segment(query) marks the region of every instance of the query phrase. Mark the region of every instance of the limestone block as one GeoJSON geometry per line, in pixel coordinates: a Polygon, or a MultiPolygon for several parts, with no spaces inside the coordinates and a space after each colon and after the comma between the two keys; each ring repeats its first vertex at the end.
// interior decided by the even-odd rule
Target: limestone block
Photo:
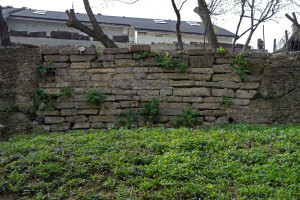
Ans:
{"type": "Polygon", "coordinates": [[[115,62],[103,62],[103,67],[106,68],[116,68],[117,66],[113,63],[115,62]]]}
{"type": "Polygon", "coordinates": [[[51,61],[54,62],[68,62],[69,60],[69,56],[55,55],[46,55],[45,57],[44,55],[44,60],[47,62],[51,61]]]}
{"type": "Polygon", "coordinates": [[[132,54],[119,54],[115,56],[115,59],[132,59],[133,58],[132,54]]]}
{"type": "Polygon", "coordinates": [[[109,115],[105,116],[90,116],[89,118],[89,122],[114,122],[116,121],[118,117],[115,115],[109,115]]]}
{"type": "MultiPolygon", "coordinates": [[[[58,68],[56,69],[63,68],[69,68],[70,67],[70,63],[52,63],[51,66],[58,68]]],[[[44,64],[45,66],[45,63],[44,64]]]]}
{"type": "Polygon", "coordinates": [[[52,124],[50,127],[50,131],[53,132],[59,132],[64,131],[62,132],[69,130],[70,130],[71,126],[71,124],[69,123],[61,123],[59,124],[52,124]]]}
{"type": "Polygon", "coordinates": [[[161,115],[174,116],[176,116],[183,113],[183,110],[182,109],[172,108],[162,108],[161,113],[161,115]]]}
{"type": "Polygon", "coordinates": [[[223,88],[238,89],[240,85],[237,83],[225,81],[215,82],[198,81],[196,81],[195,85],[198,86],[202,87],[219,88],[223,88]]]}
{"type": "Polygon", "coordinates": [[[226,111],[224,110],[203,110],[205,111],[201,111],[199,112],[201,116],[216,116],[221,117],[219,116],[224,116],[226,115],[226,111]]]}
{"type": "Polygon", "coordinates": [[[204,120],[210,122],[215,122],[216,121],[216,117],[214,116],[206,116],[205,115],[204,120]]]}
{"type": "Polygon", "coordinates": [[[58,76],[63,76],[68,75],[68,70],[67,69],[59,68],[55,70],[57,71],[56,72],[55,75],[58,76]]]}
{"type": "Polygon", "coordinates": [[[74,103],[72,102],[59,102],[59,103],[55,105],[55,108],[59,109],[63,109],[74,108],[74,103]]]}
{"type": "Polygon", "coordinates": [[[99,106],[98,105],[90,104],[83,102],[76,102],[74,103],[73,103],[75,108],[78,109],[99,109],[99,106]]]}
{"type": "Polygon", "coordinates": [[[61,116],[72,116],[77,115],[77,110],[75,109],[62,109],[61,112],[61,116]]]}
{"type": "Polygon", "coordinates": [[[191,67],[212,67],[214,62],[214,56],[210,56],[206,55],[207,56],[190,56],[189,59],[189,63],[191,67]]]}
{"type": "Polygon", "coordinates": [[[72,69],[86,69],[90,68],[91,64],[88,62],[83,62],[79,63],[72,63],[70,67],[72,69]]]}
{"type": "Polygon", "coordinates": [[[249,83],[240,83],[240,89],[251,89],[255,90],[259,88],[260,87],[260,83],[255,82],[251,82],[249,83]]]}
{"type": "Polygon", "coordinates": [[[76,129],[74,130],[79,129],[89,129],[90,127],[90,123],[88,122],[76,122],[72,128],[72,129],[76,129]]]}
{"type": "Polygon", "coordinates": [[[215,62],[217,64],[230,64],[231,63],[231,59],[227,58],[217,58],[215,62]]]}
{"type": "Polygon", "coordinates": [[[92,74],[91,79],[91,81],[106,82],[108,82],[112,77],[112,75],[104,74],[92,74]]]}
{"type": "Polygon", "coordinates": [[[237,82],[241,82],[241,78],[237,75],[227,74],[216,74],[212,76],[212,81],[224,81],[237,82]]]}
{"type": "Polygon", "coordinates": [[[202,96],[210,96],[211,92],[210,94],[210,89],[206,88],[175,88],[173,92],[174,96],[193,96],[197,97],[202,96]]]}
{"type": "Polygon", "coordinates": [[[92,80],[91,79],[91,75],[89,74],[84,74],[86,75],[74,76],[76,75],[72,76],[72,82],[88,81],[92,80]]]}
{"type": "Polygon", "coordinates": [[[131,45],[130,48],[130,52],[133,53],[137,53],[146,51],[149,52],[151,51],[151,46],[149,45],[131,45]]]}
{"type": "Polygon", "coordinates": [[[203,97],[183,97],[182,101],[185,102],[193,103],[192,102],[198,103],[203,102],[204,98],[203,100],[203,97]]]}
{"type": "Polygon", "coordinates": [[[73,85],[75,87],[91,87],[91,81],[82,81],[78,82],[74,82],[73,85]]]}
{"type": "Polygon", "coordinates": [[[129,53],[129,49],[127,48],[107,48],[103,49],[103,54],[113,54],[111,55],[120,54],[125,54],[129,53]]]}
{"type": "Polygon", "coordinates": [[[119,67],[137,67],[137,62],[133,60],[127,59],[117,59],[116,61],[115,59],[115,64],[119,67]]]}
{"type": "Polygon", "coordinates": [[[132,73],[134,68],[135,67],[123,67],[119,68],[120,67],[116,68],[116,72],[119,73],[132,73]]]}
{"type": "Polygon", "coordinates": [[[124,101],[120,102],[121,109],[122,108],[131,108],[138,107],[138,101],[124,101]]]}
{"type": "Polygon", "coordinates": [[[60,92],[60,89],[58,88],[44,88],[44,91],[49,94],[51,95],[55,95],[60,92]]]}
{"type": "Polygon", "coordinates": [[[203,74],[188,74],[189,80],[203,81],[201,80],[205,81],[209,81],[211,80],[211,76],[213,75],[203,74]]]}
{"type": "MultiPolygon", "coordinates": [[[[156,59],[153,57],[151,57],[145,60],[139,60],[138,62],[138,66],[141,67],[147,67],[156,66],[157,64],[156,59]]],[[[153,67],[153,69],[160,69],[162,73],[162,68],[158,67],[153,67]]]]}
{"type": "Polygon", "coordinates": [[[159,94],[163,96],[169,96],[173,94],[173,90],[171,89],[164,89],[160,90],[160,93],[159,94]]]}
{"type": "Polygon", "coordinates": [[[56,87],[56,83],[55,83],[41,82],[43,83],[39,83],[39,87],[42,88],[55,88],[56,87]]]}
{"type": "Polygon", "coordinates": [[[51,47],[45,47],[43,48],[42,49],[42,54],[45,55],[58,55],[59,54],[59,50],[57,48],[51,47]]]}
{"type": "Polygon", "coordinates": [[[213,55],[213,50],[211,49],[189,49],[185,51],[182,53],[192,56],[196,56],[200,55],[198,56],[205,55],[213,55]]]}
{"type": "Polygon", "coordinates": [[[91,68],[102,68],[103,66],[103,62],[91,62],[91,68]]]}
{"type": "Polygon", "coordinates": [[[133,72],[139,73],[143,72],[144,73],[148,73],[149,72],[149,68],[147,67],[135,67],[134,69],[133,67],[133,72]]]}
{"type": "Polygon", "coordinates": [[[78,55],[80,52],[78,49],[70,48],[66,49],[61,49],[60,51],[60,55],[78,55]]]}
{"type": "Polygon", "coordinates": [[[154,74],[149,74],[148,77],[149,80],[158,79],[166,79],[177,80],[181,80],[188,79],[188,74],[184,73],[152,73],[154,74]]]}
{"type": "Polygon", "coordinates": [[[137,94],[139,93],[135,90],[127,90],[115,88],[114,89],[113,88],[111,92],[112,94],[121,95],[132,95],[137,94]]]}
{"type": "MultiPolygon", "coordinates": [[[[144,66],[149,66],[149,73],[163,73],[164,72],[162,67],[157,67],[153,66],[152,68],[152,65],[146,65],[144,66]]],[[[143,66],[142,64],[141,66],[143,66]]]]}
{"type": "Polygon", "coordinates": [[[88,121],[88,118],[84,115],[76,115],[78,116],[74,116],[66,117],[66,122],[84,122],[88,121]]]}
{"type": "Polygon", "coordinates": [[[236,95],[237,98],[248,99],[250,99],[254,97],[254,95],[258,92],[255,90],[237,90],[236,95]]]}
{"type": "Polygon", "coordinates": [[[169,85],[169,86],[178,87],[187,87],[191,86],[189,87],[195,86],[195,81],[171,81],[169,85]]]}
{"type": "Polygon", "coordinates": [[[78,102],[83,102],[84,98],[88,95],[84,94],[78,95],[80,94],[75,94],[73,100],[73,101],[78,102]]]}
{"type": "Polygon", "coordinates": [[[191,107],[194,109],[205,110],[213,110],[220,109],[220,104],[218,103],[193,103],[191,107]]]}
{"type": "Polygon", "coordinates": [[[250,100],[248,99],[231,99],[231,100],[234,105],[241,106],[246,106],[250,104],[250,100]]]}
{"type": "Polygon", "coordinates": [[[245,79],[245,82],[260,82],[262,79],[263,78],[259,75],[247,75],[245,79]]]}
{"type": "Polygon", "coordinates": [[[98,55],[98,60],[101,61],[114,61],[115,60],[115,56],[113,55],[109,55],[101,54],[103,55],[98,55]]]}
{"type": "Polygon", "coordinates": [[[235,97],[235,92],[231,89],[212,89],[212,96],[218,96],[216,97],[220,96],[224,96],[222,95],[229,97],[235,97]]]}
{"type": "Polygon", "coordinates": [[[166,96],[141,96],[139,97],[140,101],[149,101],[149,100],[154,98],[161,102],[166,101],[166,96]]]}
{"type": "Polygon", "coordinates": [[[77,109],[77,114],[82,115],[97,115],[99,111],[98,109],[79,109],[78,111],[77,109]]]}
{"type": "Polygon", "coordinates": [[[65,122],[65,118],[63,117],[45,117],[45,124],[57,124],[65,122]]]}
{"type": "Polygon", "coordinates": [[[183,101],[183,97],[167,96],[169,97],[166,98],[167,102],[182,102],[183,101]]]}
{"type": "Polygon", "coordinates": [[[71,76],[79,76],[83,75],[87,73],[87,70],[85,69],[69,69],[68,72],[71,76]]]}
{"type": "Polygon", "coordinates": [[[71,55],[70,57],[70,61],[73,62],[81,62],[88,61],[92,61],[96,60],[96,55],[71,55]]]}
{"type": "Polygon", "coordinates": [[[115,97],[117,101],[124,100],[129,100],[127,101],[134,100],[140,100],[140,97],[139,96],[127,95],[116,95],[115,97]]]}
{"type": "Polygon", "coordinates": [[[103,129],[107,126],[106,125],[105,123],[97,122],[92,122],[94,123],[90,123],[90,127],[94,129],[103,129]]]}
{"type": "Polygon", "coordinates": [[[117,74],[113,76],[113,79],[120,80],[140,80],[145,78],[146,76],[147,75],[143,72],[139,72],[141,73],[125,73],[117,74]]]}
{"type": "Polygon", "coordinates": [[[92,87],[107,87],[108,86],[108,82],[100,82],[96,81],[98,82],[92,81],[90,85],[92,87]]]}
{"type": "Polygon", "coordinates": [[[160,92],[159,90],[139,90],[138,93],[139,96],[158,96],[160,92]]]}
{"type": "Polygon", "coordinates": [[[209,68],[189,68],[188,71],[188,73],[197,74],[213,74],[214,70],[213,72],[213,69],[209,68]]]}
{"type": "Polygon", "coordinates": [[[121,111],[122,113],[122,110],[112,109],[102,109],[99,111],[99,115],[101,116],[112,115],[116,115],[117,116],[121,111]]]}
{"type": "Polygon", "coordinates": [[[40,110],[37,111],[37,116],[60,116],[60,112],[56,110],[52,111],[40,110]]]}
{"type": "Polygon", "coordinates": [[[204,102],[209,103],[220,103],[222,99],[222,97],[205,97],[204,100],[204,102]]]}
{"type": "Polygon", "coordinates": [[[213,65],[213,72],[216,73],[230,73],[234,71],[234,68],[228,64],[225,64],[221,65],[213,65]]]}

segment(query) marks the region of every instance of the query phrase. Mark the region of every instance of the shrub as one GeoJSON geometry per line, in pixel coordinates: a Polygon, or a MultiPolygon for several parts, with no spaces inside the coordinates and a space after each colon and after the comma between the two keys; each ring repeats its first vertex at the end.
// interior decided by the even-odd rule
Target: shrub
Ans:
{"type": "Polygon", "coordinates": [[[56,71],[56,67],[53,67],[52,65],[52,61],[49,61],[46,65],[46,66],[42,64],[37,65],[39,66],[39,70],[43,78],[44,77],[50,77],[48,76],[52,77],[55,76],[56,71]]]}
{"type": "Polygon", "coordinates": [[[159,106],[160,102],[157,99],[153,98],[154,99],[151,99],[149,103],[144,103],[142,104],[142,108],[139,114],[143,116],[147,121],[156,122],[160,121],[159,120],[159,106]]]}
{"type": "Polygon", "coordinates": [[[20,110],[19,106],[17,105],[8,105],[8,106],[2,109],[1,111],[4,112],[19,112],[20,110]]]}
{"type": "Polygon", "coordinates": [[[181,62],[181,63],[175,58],[171,58],[173,57],[169,55],[169,51],[168,53],[167,51],[165,56],[161,56],[160,54],[156,53],[156,58],[157,66],[162,67],[168,69],[173,69],[178,68],[179,70],[179,72],[186,72],[188,66],[185,63],[181,62]]]}
{"type": "Polygon", "coordinates": [[[60,89],[60,93],[56,95],[64,99],[74,96],[72,93],[74,90],[74,89],[68,86],[64,86],[60,89]]]}
{"type": "Polygon", "coordinates": [[[247,69],[250,62],[250,60],[244,57],[243,53],[239,53],[236,57],[231,60],[231,66],[232,66],[237,69],[237,73],[240,77],[243,82],[245,78],[247,73],[249,73],[249,71],[247,69]]]}
{"type": "Polygon", "coordinates": [[[146,60],[148,57],[149,59],[150,53],[146,51],[141,53],[140,53],[136,56],[133,58],[136,60],[142,60],[140,59],[146,60]]]}
{"type": "Polygon", "coordinates": [[[192,128],[199,124],[199,119],[197,118],[199,115],[199,113],[197,112],[195,112],[191,109],[187,109],[189,110],[185,110],[183,114],[179,114],[176,118],[171,121],[171,124],[176,127],[187,127],[192,128]]]}
{"type": "Polygon", "coordinates": [[[56,109],[54,107],[55,104],[52,102],[51,101],[53,98],[53,96],[45,92],[43,89],[40,88],[35,91],[34,98],[33,103],[34,101],[34,106],[35,110],[38,110],[41,105],[43,105],[44,106],[46,110],[52,110],[56,109]]]}
{"type": "Polygon", "coordinates": [[[137,116],[133,111],[129,110],[130,111],[123,111],[117,115],[120,117],[117,119],[117,123],[118,123],[122,126],[128,128],[132,128],[136,127],[136,122],[137,116]]]}
{"type": "Polygon", "coordinates": [[[90,104],[96,105],[100,107],[102,105],[104,101],[107,97],[107,95],[101,92],[101,90],[97,88],[93,88],[89,90],[88,89],[87,95],[84,99],[83,101],[90,104]]]}

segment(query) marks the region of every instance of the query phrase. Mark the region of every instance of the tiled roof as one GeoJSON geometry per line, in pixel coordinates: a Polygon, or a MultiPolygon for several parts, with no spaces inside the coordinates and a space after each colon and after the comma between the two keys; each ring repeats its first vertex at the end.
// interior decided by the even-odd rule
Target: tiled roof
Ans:
{"type": "MultiPolygon", "coordinates": [[[[166,23],[159,24],[155,23],[153,19],[140,18],[126,17],[121,17],[101,15],[96,15],[96,18],[99,23],[110,24],[116,25],[129,26],[138,31],[161,32],[167,32],[172,33],[176,32],[176,21],[172,20],[165,20],[166,23]]],[[[68,17],[65,12],[49,11],[42,15],[32,13],[37,10],[29,9],[24,9],[17,12],[10,14],[9,17],[16,17],[29,18],[34,19],[47,20],[67,21],[68,17]]],[[[182,33],[199,34],[204,34],[204,30],[203,26],[193,26],[185,21],[181,21],[181,29],[182,33]]],[[[216,27],[218,31],[215,33],[219,36],[232,37],[235,35],[233,33],[225,29],[218,27],[216,27]]],[[[89,23],[89,19],[87,14],[81,14],[77,13],[76,15],[79,21],[89,23]]]]}

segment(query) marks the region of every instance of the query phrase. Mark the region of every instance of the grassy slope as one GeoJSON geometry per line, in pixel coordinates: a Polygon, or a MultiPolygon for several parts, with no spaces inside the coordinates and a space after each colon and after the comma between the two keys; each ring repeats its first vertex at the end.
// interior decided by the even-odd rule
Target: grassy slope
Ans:
{"type": "Polygon", "coordinates": [[[236,125],[224,127],[194,130],[184,128],[178,129],[169,129],[159,128],[153,129],[117,130],[90,132],[76,132],[65,134],[48,134],[31,136],[25,135],[14,138],[9,142],[0,143],[0,199],[9,194],[15,194],[14,198],[35,199],[154,199],[234,199],[300,199],[300,127],[284,127],[264,128],[245,125],[236,125]]]}

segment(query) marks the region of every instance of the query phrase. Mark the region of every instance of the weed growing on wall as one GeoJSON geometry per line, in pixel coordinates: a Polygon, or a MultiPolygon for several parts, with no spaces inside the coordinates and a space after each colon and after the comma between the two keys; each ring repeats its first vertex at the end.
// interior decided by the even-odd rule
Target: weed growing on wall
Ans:
{"type": "Polygon", "coordinates": [[[73,96],[75,96],[71,93],[75,90],[69,86],[64,86],[60,89],[60,93],[57,94],[57,96],[62,98],[64,99],[69,98],[73,96]]]}
{"type": "Polygon", "coordinates": [[[217,53],[223,55],[227,53],[228,51],[228,50],[221,47],[219,48],[217,48],[216,51],[217,53]]]}
{"type": "Polygon", "coordinates": [[[162,56],[158,53],[155,54],[157,65],[157,66],[162,67],[168,69],[173,69],[178,68],[179,70],[179,72],[186,72],[188,66],[183,62],[179,62],[176,58],[174,58],[168,54],[170,53],[168,52],[167,51],[165,56],[162,56]]]}
{"type": "Polygon", "coordinates": [[[49,61],[46,65],[46,66],[42,64],[37,65],[39,66],[39,70],[43,78],[47,77],[51,77],[55,76],[56,71],[56,67],[52,66],[52,61],[49,61]]]}
{"type": "Polygon", "coordinates": [[[130,110],[126,111],[123,111],[118,114],[119,119],[118,117],[117,122],[117,123],[121,125],[122,127],[131,128],[135,128],[136,126],[136,122],[137,116],[135,112],[130,110]]]}
{"type": "Polygon", "coordinates": [[[0,110],[3,112],[19,112],[20,110],[19,106],[17,105],[8,105],[8,106],[0,110]]]}
{"type": "Polygon", "coordinates": [[[175,127],[187,127],[191,128],[196,127],[199,123],[199,119],[197,118],[199,115],[199,113],[192,110],[193,109],[187,109],[189,110],[185,110],[183,114],[180,114],[175,118],[171,121],[171,125],[173,125],[175,127]]]}
{"type": "Polygon", "coordinates": [[[239,53],[236,57],[231,60],[231,66],[232,66],[237,69],[237,73],[243,82],[245,78],[247,73],[249,73],[249,71],[247,69],[250,62],[250,60],[244,57],[243,53],[239,53]]]}
{"type": "Polygon", "coordinates": [[[138,55],[134,57],[134,60],[147,60],[145,59],[149,58],[150,54],[150,52],[144,51],[146,52],[142,52],[138,54],[138,55]]]}
{"type": "Polygon", "coordinates": [[[95,105],[100,107],[103,103],[104,101],[107,97],[107,95],[101,92],[101,90],[97,88],[93,88],[87,91],[87,96],[85,97],[83,101],[89,104],[95,105]]]}
{"type": "Polygon", "coordinates": [[[269,95],[265,95],[260,92],[260,90],[258,90],[254,97],[254,99],[258,99],[262,98],[265,99],[271,99],[275,98],[275,96],[271,94],[269,95]]]}
{"type": "Polygon", "coordinates": [[[35,110],[38,110],[40,106],[41,106],[47,110],[55,110],[55,103],[52,101],[53,97],[53,96],[45,92],[43,89],[39,88],[35,91],[33,103],[34,103],[35,110]]]}
{"type": "Polygon", "coordinates": [[[229,98],[228,96],[224,95],[222,95],[222,100],[221,98],[220,105],[223,106],[229,106],[232,102],[229,98]]]}
{"type": "Polygon", "coordinates": [[[157,99],[153,98],[154,99],[151,99],[149,103],[144,103],[142,104],[142,108],[139,113],[139,114],[143,116],[147,121],[154,122],[154,123],[159,121],[159,107],[160,103],[157,99]]]}

